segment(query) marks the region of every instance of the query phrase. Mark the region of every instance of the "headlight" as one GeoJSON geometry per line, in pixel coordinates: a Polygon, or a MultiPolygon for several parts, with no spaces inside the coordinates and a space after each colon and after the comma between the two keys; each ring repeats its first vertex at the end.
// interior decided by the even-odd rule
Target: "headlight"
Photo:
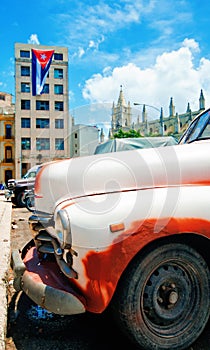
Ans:
{"type": "Polygon", "coordinates": [[[57,213],[55,220],[55,230],[57,237],[62,249],[67,249],[71,248],[72,241],[70,224],[70,220],[67,212],[65,211],[67,210],[59,210],[57,213]]]}

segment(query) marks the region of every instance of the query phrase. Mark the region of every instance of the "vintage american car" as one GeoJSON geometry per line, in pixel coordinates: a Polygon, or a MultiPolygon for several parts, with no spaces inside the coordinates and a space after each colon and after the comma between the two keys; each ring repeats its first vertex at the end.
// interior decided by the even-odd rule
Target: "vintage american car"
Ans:
{"type": "Polygon", "coordinates": [[[154,148],[108,153],[59,161],[42,167],[36,178],[35,187],[35,211],[28,219],[34,239],[24,247],[21,252],[12,251],[12,264],[15,275],[14,284],[16,290],[23,290],[35,303],[56,314],[65,315],[72,315],[86,312],[101,313],[108,309],[119,326],[137,347],[148,350],[185,349],[195,342],[204,329],[209,318],[210,305],[210,114],[209,108],[198,115],[191,123],[177,145],[154,148]]]}
{"type": "Polygon", "coordinates": [[[25,207],[25,191],[33,189],[35,181],[36,176],[41,166],[42,165],[35,165],[27,171],[27,173],[20,179],[9,179],[8,182],[7,187],[5,190],[5,196],[7,199],[11,198],[11,200],[14,205],[18,207],[25,207]]]}

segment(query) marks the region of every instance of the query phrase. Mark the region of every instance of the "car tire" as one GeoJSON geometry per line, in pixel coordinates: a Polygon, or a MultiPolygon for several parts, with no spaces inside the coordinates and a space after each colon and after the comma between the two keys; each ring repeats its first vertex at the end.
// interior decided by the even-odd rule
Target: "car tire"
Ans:
{"type": "Polygon", "coordinates": [[[25,207],[25,195],[24,191],[22,191],[18,193],[17,196],[17,201],[16,199],[17,203],[17,206],[21,208],[21,207],[25,207]]]}
{"type": "Polygon", "coordinates": [[[25,205],[28,210],[32,212],[35,210],[34,195],[29,195],[27,194],[25,198],[25,205]]]}
{"type": "Polygon", "coordinates": [[[133,342],[145,350],[177,350],[185,349],[195,342],[204,329],[209,318],[210,302],[210,275],[208,267],[203,258],[192,248],[184,244],[173,243],[171,244],[165,244],[147,251],[143,256],[136,257],[127,270],[120,282],[112,303],[112,312],[120,327],[133,342]]]}
{"type": "Polygon", "coordinates": [[[14,204],[16,207],[17,205],[17,201],[16,197],[11,197],[11,201],[13,205],[14,204]]]}

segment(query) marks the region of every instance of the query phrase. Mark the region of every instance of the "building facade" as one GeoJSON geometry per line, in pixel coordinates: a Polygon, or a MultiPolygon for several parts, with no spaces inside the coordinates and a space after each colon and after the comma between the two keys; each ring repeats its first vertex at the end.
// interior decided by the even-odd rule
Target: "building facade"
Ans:
{"type": "Polygon", "coordinates": [[[68,51],[66,47],[52,46],[46,46],[30,44],[25,44],[15,43],[15,90],[16,94],[15,103],[16,108],[15,113],[15,173],[16,178],[20,178],[26,173],[28,169],[37,164],[61,158],[69,157],[70,153],[70,143],[69,138],[71,134],[71,119],[69,113],[68,84],[68,51]],[[54,50],[53,57],[45,83],[43,93],[35,96],[32,95],[32,49],[41,50],[54,50]]]}
{"type": "Polygon", "coordinates": [[[202,89],[201,91],[198,103],[199,105],[199,109],[195,111],[192,111],[188,102],[187,108],[185,113],[179,114],[175,112],[175,107],[172,96],[169,105],[169,113],[167,117],[164,117],[163,113],[163,109],[158,110],[158,108],[144,104],[142,104],[142,114],[137,116],[135,121],[133,120],[132,109],[129,101],[126,105],[125,99],[123,95],[122,87],[121,87],[117,105],[113,104],[112,112],[111,127],[109,135],[109,138],[113,138],[114,134],[118,132],[120,129],[125,132],[129,131],[131,129],[138,131],[143,136],[166,136],[173,135],[176,137],[180,137],[187,128],[192,119],[203,110],[205,109],[205,100],[202,89]],[[151,107],[156,110],[157,118],[151,118],[148,111],[152,109],[146,107],[151,107]]]}
{"type": "Polygon", "coordinates": [[[94,154],[97,144],[98,146],[99,140],[99,131],[101,131],[97,128],[99,127],[80,124],[76,124],[75,126],[73,123],[72,128],[71,140],[70,151],[70,157],[75,157],[86,156],[94,154]]]}
{"type": "Polygon", "coordinates": [[[15,108],[12,102],[12,95],[4,92],[0,92],[0,187],[2,187],[2,184],[7,183],[7,180],[15,176],[15,108]]]}

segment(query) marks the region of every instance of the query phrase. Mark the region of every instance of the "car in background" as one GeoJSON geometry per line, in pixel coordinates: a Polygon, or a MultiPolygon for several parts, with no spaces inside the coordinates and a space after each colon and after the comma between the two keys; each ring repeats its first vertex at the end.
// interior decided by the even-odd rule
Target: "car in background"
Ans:
{"type": "Polygon", "coordinates": [[[29,190],[34,188],[35,179],[38,172],[41,166],[42,165],[35,165],[27,171],[27,173],[20,179],[9,179],[8,182],[7,187],[5,190],[5,196],[8,200],[10,197],[12,202],[15,206],[20,207],[25,207],[25,190],[29,190]]]}
{"type": "Polygon", "coordinates": [[[209,319],[210,311],[210,127],[210,107],[198,115],[191,123],[177,145],[113,152],[65,160],[45,165],[35,178],[35,212],[28,218],[33,238],[20,252],[15,249],[12,253],[12,264],[15,277],[14,286],[17,291],[23,291],[37,304],[51,312],[62,315],[72,315],[86,312],[98,314],[109,311],[117,324],[135,346],[145,350],[182,350],[191,347],[203,331],[209,319]]]}

